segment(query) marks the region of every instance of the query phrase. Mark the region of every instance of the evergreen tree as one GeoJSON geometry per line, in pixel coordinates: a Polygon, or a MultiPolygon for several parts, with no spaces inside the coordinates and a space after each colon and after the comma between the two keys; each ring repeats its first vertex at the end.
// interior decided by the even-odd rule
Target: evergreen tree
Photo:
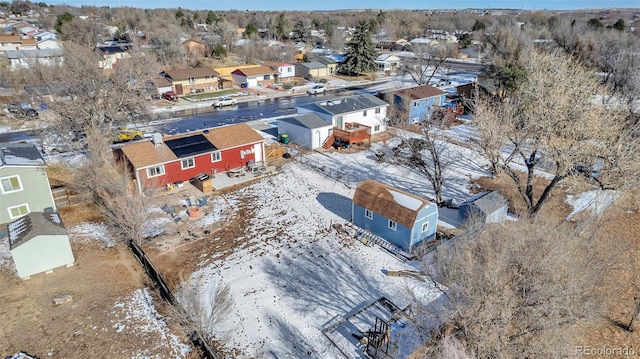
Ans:
{"type": "Polygon", "coordinates": [[[592,27],[596,29],[600,29],[603,28],[604,25],[603,24],[599,19],[595,18],[590,18],[587,24],[592,27]]]}
{"type": "Polygon", "coordinates": [[[184,13],[181,8],[178,8],[178,9],[175,14],[175,18],[178,19],[183,19],[185,15],[184,14],[184,13]]]}
{"type": "Polygon", "coordinates": [[[208,25],[217,24],[220,20],[220,19],[216,14],[214,11],[208,11],[206,22],[208,25]]]}
{"type": "Polygon", "coordinates": [[[253,34],[257,34],[258,32],[257,26],[255,24],[251,23],[250,23],[245,27],[244,37],[248,38],[249,37],[253,34]]]}
{"type": "Polygon", "coordinates": [[[619,19],[615,24],[614,22],[613,28],[619,31],[624,31],[625,27],[625,23],[623,19],[619,19]]]}
{"type": "Polygon", "coordinates": [[[358,24],[352,38],[347,44],[348,49],[346,54],[348,59],[340,66],[340,72],[352,76],[375,71],[376,67],[375,61],[376,57],[376,52],[370,31],[369,23],[363,20],[361,20],[358,24]]]}
{"type": "Polygon", "coordinates": [[[294,28],[293,28],[291,37],[293,41],[304,42],[302,43],[307,43],[310,41],[311,35],[309,30],[304,24],[302,20],[300,20],[295,23],[294,28]]]}
{"type": "Polygon", "coordinates": [[[67,12],[62,13],[64,14],[58,15],[54,28],[58,33],[61,33],[63,23],[64,24],[72,21],[74,17],[73,15],[67,12]]]}
{"type": "Polygon", "coordinates": [[[476,20],[472,28],[472,31],[478,31],[485,30],[485,25],[482,21],[476,20]]]}
{"type": "Polygon", "coordinates": [[[288,35],[288,23],[284,13],[279,13],[277,18],[276,20],[275,31],[277,39],[282,40],[283,40],[287,39],[288,35]]]}

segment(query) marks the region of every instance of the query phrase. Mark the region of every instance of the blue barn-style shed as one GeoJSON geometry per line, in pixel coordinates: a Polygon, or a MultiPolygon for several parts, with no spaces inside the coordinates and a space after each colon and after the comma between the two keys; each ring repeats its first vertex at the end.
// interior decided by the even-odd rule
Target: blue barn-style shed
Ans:
{"type": "Polygon", "coordinates": [[[422,242],[433,239],[436,234],[438,215],[438,209],[436,204],[417,196],[371,179],[366,179],[356,189],[352,203],[352,221],[356,226],[370,231],[404,250],[410,251],[422,242]]]}

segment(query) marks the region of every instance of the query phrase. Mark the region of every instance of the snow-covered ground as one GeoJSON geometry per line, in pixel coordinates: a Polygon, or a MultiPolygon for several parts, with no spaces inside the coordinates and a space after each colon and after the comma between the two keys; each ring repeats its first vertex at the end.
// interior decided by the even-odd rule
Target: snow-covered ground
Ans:
{"type": "Polygon", "coordinates": [[[164,351],[167,347],[172,350],[171,357],[176,359],[185,357],[191,350],[190,346],[181,342],[180,338],[170,332],[164,317],[158,313],[153,302],[153,298],[148,288],[136,289],[131,296],[123,299],[115,304],[111,314],[114,319],[112,319],[113,328],[116,332],[125,334],[130,331],[134,331],[137,333],[144,333],[153,338],[155,347],[150,350],[141,350],[134,354],[131,358],[139,359],[148,358],[162,358],[163,356],[152,352],[156,349],[164,351]]]}
{"type": "MultiPolygon", "coordinates": [[[[411,278],[385,276],[383,270],[417,270],[410,265],[402,262],[377,247],[367,247],[353,240],[346,247],[334,231],[329,231],[330,223],[344,223],[351,218],[351,199],[355,190],[298,163],[290,163],[283,168],[283,172],[224,196],[224,201],[218,201],[220,211],[233,211],[233,203],[244,198],[252,198],[256,211],[244,233],[245,245],[223,260],[210,255],[203,256],[201,269],[192,274],[192,279],[203,284],[220,281],[228,286],[233,300],[233,310],[218,328],[218,333],[230,333],[227,337],[217,336],[230,346],[242,350],[249,356],[266,355],[285,358],[327,358],[341,356],[320,331],[331,321],[344,317],[355,308],[373,302],[384,295],[402,308],[410,303],[411,296],[408,289],[419,289],[424,295],[425,300],[433,300],[439,294],[427,283],[411,278]]],[[[352,156],[368,163],[366,151],[352,156]]],[[[411,187],[409,182],[404,182],[405,187],[411,187]]],[[[351,155],[342,155],[346,160],[351,155]]]]}

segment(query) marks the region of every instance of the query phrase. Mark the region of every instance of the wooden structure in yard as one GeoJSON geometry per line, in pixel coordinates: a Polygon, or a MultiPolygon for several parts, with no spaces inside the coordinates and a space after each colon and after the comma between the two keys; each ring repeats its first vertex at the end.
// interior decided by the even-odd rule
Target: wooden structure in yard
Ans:
{"type": "Polygon", "coordinates": [[[371,135],[371,127],[355,122],[351,122],[349,123],[345,123],[344,130],[334,127],[330,135],[323,144],[323,148],[327,149],[334,145],[337,142],[348,145],[349,153],[353,144],[362,145],[366,139],[370,147],[371,135]]]}
{"type": "Polygon", "coordinates": [[[286,146],[276,143],[272,143],[270,144],[265,146],[266,159],[276,158],[281,157],[286,153],[286,146]]]}
{"type": "Polygon", "coordinates": [[[194,186],[200,190],[201,192],[206,193],[213,191],[212,179],[209,175],[205,173],[201,173],[194,177],[194,186]]]}

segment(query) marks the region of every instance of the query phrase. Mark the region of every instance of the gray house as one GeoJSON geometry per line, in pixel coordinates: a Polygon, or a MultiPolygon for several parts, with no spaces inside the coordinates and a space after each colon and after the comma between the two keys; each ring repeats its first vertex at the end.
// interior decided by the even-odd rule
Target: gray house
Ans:
{"type": "Polygon", "coordinates": [[[43,212],[48,209],[55,210],[55,205],[45,167],[45,162],[40,153],[34,145],[26,144],[14,144],[0,143],[0,224],[4,224],[19,218],[31,212],[43,212]]]}
{"type": "Polygon", "coordinates": [[[278,134],[287,134],[292,142],[301,146],[311,149],[315,149],[321,147],[324,141],[329,135],[333,127],[332,124],[326,121],[321,117],[314,113],[308,113],[300,115],[282,118],[278,119],[278,134]]]}
{"type": "Polygon", "coordinates": [[[8,224],[10,249],[19,277],[27,279],[32,275],[44,272],[49,272],[60,266],[72,266],[75,260],[71,248],[68,236],[59,216],[53,212],[46,213],[31,213],[8,224]]]}
{"type": "Polygon", "coordinates": [[[470,221],[475,220],[479,221],[482,223],[500,223],[505,221],[508,210],[508,202],[498,191],[486,191],[477,194],[468,199],[459,206],[457,221],[462,225],[470,223],[470,221]]]}

